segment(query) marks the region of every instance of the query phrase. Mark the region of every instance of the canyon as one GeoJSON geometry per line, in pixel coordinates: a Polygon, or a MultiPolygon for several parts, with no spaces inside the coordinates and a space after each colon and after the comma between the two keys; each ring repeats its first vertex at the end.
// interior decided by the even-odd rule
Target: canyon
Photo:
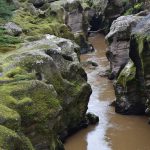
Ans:
{"type": "Polygon", "coordinates": [[[97,149],[107,150],[111,149],[116,150],[148,150],[149,146],[148,141],[150,135],[149,132],[148,117],[150,114],[150,72],[149,68],[150,44],[150,2],[147,0],[142,1],[126,0],[99,0],[95,1],[87,0],[1,0],[0,5],[0,109],[0,148],[6,150],[73,150],[73,148],[81,150],[99,150],[97,149]],[[128,145],[123,142],[122,136],[128,137],[129,134],[130,138],[126,141],[128,145]],[[130,144],[131,139],[138,139],[130,144]],[[78,149],[76,145],[82,145],[78,149]]]}

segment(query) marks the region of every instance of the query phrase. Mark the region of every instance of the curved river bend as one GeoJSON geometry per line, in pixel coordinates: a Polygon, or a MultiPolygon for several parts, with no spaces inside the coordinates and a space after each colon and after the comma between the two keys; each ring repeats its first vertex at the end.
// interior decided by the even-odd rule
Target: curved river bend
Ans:
{"type": "Polygon", "coordinates": [[[105,78],[100,76],[99,73],[104,71],[110,66],[105,55],[106,51],[106,46],[104,36],[100,34],[98,34],[93,37],[90,37],[89,40],[92,43],[96,50],[95,52],[89,54],[85,54],[81,56],[81,61],[92,61],[98,63],[99,66],[94,69],[93,67],[85,67],[88,77],[88,82],[91,84],[93,92],[90,98],[88,108],[88,112],[92,112],[98,116],[100,120],[98,125],[94,126],[91,126],[87,128],[82,130],[74,135],[69,137],[65,144],[65,149],[68,150],[150,150],[150,125],[147,124],[147,118],[142,116],[123,116],[115,113],[114,108],[110,107],[109,105],[115,98],[112,82],[105,78]]]}

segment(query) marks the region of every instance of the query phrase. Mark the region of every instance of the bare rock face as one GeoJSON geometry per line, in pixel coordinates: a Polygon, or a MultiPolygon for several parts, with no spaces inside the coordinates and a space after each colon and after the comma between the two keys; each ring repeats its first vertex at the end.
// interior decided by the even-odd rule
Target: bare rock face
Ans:
{"type": "Polygon", "coordinates": [[[43,149],[48,150],[63,150],[63,144],[59,139],[70,134],[74,130],[80,127],[84,123],[89,97],[92,91],[90,85],[86,83],[87,77],[85,72],[81,67],[79,61],[79,55],[80,47],[69,40],[50,35],[46,35],[43,39],[32,42],[23,43],[22,47],[12,52],[5,53],[1,58],[0,69],[1,74],[0,79],[0,126],[0,136],[1,140],[0,144],[0,148],[7,149],[19,149],[32,150],[34,149],[39,150],[43,149]]]}
{"type": "Polygon", "coordinates": [[[110,31],[107,35],[106,38],[108,45],[107,54],[106,52],[107,57],[110,62],[111,73],[109,78],[112,79],[113,79],[117,78],[121,70],[122,70],[129,60],[129,51],[130,35],[132,31],[132,30],[141,19],[143,17],[139,16],[135,16],[129,15],[131,16],[122,16],[120,17],[112,23],[112,25],[110,29],[110,31]]]}
{"type": "Polygon", "coordinates": [[[150,57],[150,44],[149,46],[150,40],[150,15],[144,17],[136,26],[133,30],[131,36],[130,44],[130,48],[129,52],[130,60],[120,74],[115,85],[116,95],[117,99],[116,100],[116,112],[118,112],[124,114],[143,114],[145,113],[150,114],[150,97],[149,93],[150,87],[150,69],[149,71],[150,65],[149,61],[150,57]]]}

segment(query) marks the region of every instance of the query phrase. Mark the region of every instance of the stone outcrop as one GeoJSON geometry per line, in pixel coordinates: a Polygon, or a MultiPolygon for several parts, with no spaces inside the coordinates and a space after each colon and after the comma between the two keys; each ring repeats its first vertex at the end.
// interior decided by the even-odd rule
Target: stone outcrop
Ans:
{"type": "Polygon", "coordinates": [[[141,20],[132,31],[131,35],[130,44],[130,48],[129,52],[130,60],[121,72],[118,78],[117,79],[115,86],[116,96],[117,97],[116,102],[116,112],[118,112],[124,114],[146,114],[144,113],[150,114],[149,104],[149,73],[150,75],[149,68],[149,52],[150,48],[149,43],[150,43],[149,39],[150,33],[150,15],[148,15],[141,20]]]}
{"type": "Polygon", "coordinates": [[[64,148],[60,140],[68,135],[75,129],[79,128],[84,123],[87,106],[91,92],[91,87],[86,81],[87,79],[86,74],[80,66],[79,59],[79,55],[80,47],[68,40],[50,35],[46,35],[43,39],[37,41],[24,43],[22,47],[12,52],[8,52],[1,55],[0,72],[0,108],[0,134],[0,148],[5,149],[22,149],[29,150],[34,149],[39,150],[43,149],[52,150],[60,150],[64,148]]]}
{"type": "Polygon", "coordinates": [[[108,33],[111,25],[113,21],[125,13],[126,13],[127,10],[133,7],[134,7],[135,3],[136,5],[138,1],[130,0],[132,1],[116,0],[99,0],[95,1],[81,0],[83,3],[83,7],[87,13],[88,14],[89,22],[91,26],[91,30],[94,31],[98,30],[96,31],[102,32],[106,34],[108,33]]]}
{"type": "Polygon", "coordinates": [[[63,0],[52,1],[44,0],[29,0],[24,3],[20,2],[20,7],[14,13],[11,21],[17,24],[23,29],[23,33],[26,34],[26,38],[29,40],[39,39],[43,34],[52,34],[61,37],[73,40],[81,47],[81,53],[85,53],[92,50],[87,40],[88,22],[86,18],[85,13],[82,6],[80,1],[78,0],[71,0],[73,1],[63,0]]]}
{"type": "Polygon", "coordinates": [[[130,35],[132,31],[132,30],[136,25],[142,18],[142,16],[138,16],[130,15],[128,16],[122,16],[118,18],[113,22],[109,32],[106,37],[107,43],[108,43],[108,47],[106,55],[110,63],[110,67],[111,71],[109,78],[112,79],[113,79],[117,78],[121,70],[122,70],[129,60],[130,35]]]}

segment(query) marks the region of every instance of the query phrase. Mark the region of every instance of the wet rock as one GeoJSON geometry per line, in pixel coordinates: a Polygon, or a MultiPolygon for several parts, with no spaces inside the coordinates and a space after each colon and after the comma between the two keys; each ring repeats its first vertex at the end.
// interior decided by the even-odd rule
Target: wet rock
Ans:
{"type": "Polygon", "coordinates": [[[99,122],[99,117],[94,114],[90,113],[87,113],[86,116],[89,122],[89,124],[95,124],[99,122]]]}
{"type": "Polygon", "coordinates": [[[95,62],[91,61],[85,61],[87,62],[83,62],[80,64],[84,67],[94,68],[98,66],[99,65],[95,62]]]}
{"type": "Polygon", "coordinates": [[[110,106],[115,107],[116,105],[116,101],[112,101],[114,102],[111,102],[110,106]]]}
{"type": "Polygon", "coordinates": [[[148,118],[148,123],[150,126],[150,118],[148,118]]]}
{"type": "Polygon", "coordinates": [[[100,70],[99,75],[99,76],[104,77],[108,77],[109,79],[110,71],[109,66],[105,68],[100,70]]]}

